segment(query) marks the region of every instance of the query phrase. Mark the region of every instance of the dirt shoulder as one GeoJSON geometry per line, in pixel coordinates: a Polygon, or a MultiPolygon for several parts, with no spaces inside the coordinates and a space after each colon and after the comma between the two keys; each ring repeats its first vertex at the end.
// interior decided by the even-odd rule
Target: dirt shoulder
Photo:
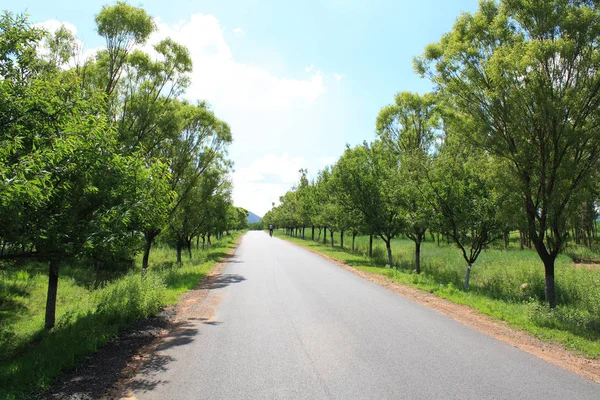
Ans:
{"type": "Polygon", "coordinates": [[[48,390],[36,397],[38,399],[80,400],[97,399],[120,399],[129,397],[128,384],[143,366],[149,360],[160,345],[184,334],[190,319],[197,319],[209,324],[219,299],[208,298],[211,289],[229,284],[228,277],[223,277],[221,273],[238,248],[242,235],[236,243],[220,261],[213,268],[205,279],[194,289],[182,294],[177,305],[166,308],[159,316],[139,321],[120,333],[119,337],[109,342],[97,352],[87,357],[74,369],[66,373],[48,390]]]}
{"type": "Polygon", "coordinates": [[[526,332],[509,327],[505,322],[494,319],[481,313],[470,307],[454,303],[425,291],[395,282],[391,279],[382,275],[358,270],[316,250],[288,241],[288,242],[304,248],[351,272],[388,289],[404,297],[435,310],[478,331],[502,341],[562,368],[580,375],[600,384],[600,360],[592,360],[573,353],[558,344],[545,342],[538,339],[526,332]]]}

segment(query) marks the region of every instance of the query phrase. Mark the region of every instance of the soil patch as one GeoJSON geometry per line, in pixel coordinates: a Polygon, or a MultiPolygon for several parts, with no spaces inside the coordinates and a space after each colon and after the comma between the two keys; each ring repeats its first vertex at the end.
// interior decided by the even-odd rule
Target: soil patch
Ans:
{"type": "Polygon", "coordinates": [[[383,275],[358,270],[331,257],[315,250],[290,241],[290,243],[300,246],[361,277],[386,288],[402,296],[433,309],[451,318],[483,333],[502,341],[562,368],[580,375],[600,384],[600,360],[594,360],[573,353],[559,344],[545,342],[533,336],[527,332],[509,327],[505,322],[497,320],[485,315],[470,307],[454,303],[434,295],[429,292],[398,283],[383,275]]]}
{"type": "Polygon", "coordinates": [[[236,243],[211,271],[207,277],[194,289],[180,295],[178,306],[167,307],[159,316],[136,322],[120,333],[118,337],[106,344],[96,353],[89,355],[73,369],[64,373],[60,379],[48,390],[38,395],[35,399],[74,400],[129,398],[128,385],[147,362],[155,362],[152,357],[156,350],[161,346],[168,346],[170,341],[185,339],[190,320],[196,319],[208,324],[212,323],[212,316],[218,300],[205,301],[211,289],[222,287],[244,279],[233,275],[222,275],[223,268],[234,258],[234,254],[240,242],[241,236],[236,243]]]}

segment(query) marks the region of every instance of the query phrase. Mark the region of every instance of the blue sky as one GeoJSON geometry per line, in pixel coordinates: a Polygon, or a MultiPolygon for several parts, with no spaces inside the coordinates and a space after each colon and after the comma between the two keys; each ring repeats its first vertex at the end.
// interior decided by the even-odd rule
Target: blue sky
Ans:
{"type": "MultiPolygon", "coordinates": [[[[129,3],[145,8],[156,20],[159,30],[150,41],[169,36],[188,46],[195,62],[192,83],[185,97],[208,100],[217,115],[231,125],[234,141],[229,151],[237,170],[232,174],[235,204],[262,215],[298,180],[298,169],[305,167],[313,175],[322,167],[335,161],[343,151],[346,143],[353,145],[374,138],[375,119],[380,108],[393,101],[394,94],[404,90],[424,92],[431,88],[429,82],[418,77],[412,70],[412,58],[421,54],[427,44],[437,40],[449,29],[462,11],[474,12],[479,0],[363,1],[351,0],[293,1],[259,0],[237,1],[161,0],[129,3]]],[[[33,22],[41,23],[50,28],[58,21],[70,24],[88,53],[103,44],[94,30],[94,16],[106,2],[83,1],[62,1],[56,2],[25,0],[0,7],[15,12],[27,12],[33,22]]]]}

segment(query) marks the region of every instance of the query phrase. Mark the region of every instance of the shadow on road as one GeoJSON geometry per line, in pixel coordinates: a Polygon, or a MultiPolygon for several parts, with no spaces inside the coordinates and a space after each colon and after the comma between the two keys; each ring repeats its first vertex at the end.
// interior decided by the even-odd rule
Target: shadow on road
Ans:
{"type": "MultiPolygon", "coordinates": [[[[158,379],[158,375],[168,370],[168,364],[176,360],[171,356],[159,352],[175,347],[186,345],[193,342],[194,338],[198,333],[198,329],[194,327],[194,322],[182,321],[174,324],[173,323],[169,333],[156,348],[146,361],[145,360],[134,378],[127,383],[127,388],[131,391],[140,391],[144,392],[151,391],[161,385],[168,383],[169,381],[158,379]]],[[[120,394],[125,396],[125,393],[120,394]]]]}
{"type": "Polygon", "coordinates": [[[215,274],[217,275],[210,276],[198,285],[195,290],[207,290],[218,289],[223,288],[229,285],[234,283],[238,283],[242,282],[246,280],[243,276],[236,274],[215,274]]]}
{"type": "Polygon", "coordinates": [[[177,323],[173,324],[173,327],[169,333],[157,347],[155,351],[160,351],[168,349],[174,347],[185,345],[191,343],[194,339],[193,337],[198,334],[198,329],[194,328],[192,324],[184,321],[177,323]]]}

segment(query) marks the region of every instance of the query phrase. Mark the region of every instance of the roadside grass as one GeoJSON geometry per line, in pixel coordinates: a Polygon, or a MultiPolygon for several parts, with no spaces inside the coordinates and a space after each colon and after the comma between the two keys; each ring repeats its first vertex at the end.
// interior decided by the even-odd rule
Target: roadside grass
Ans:
{"type": "Polygon", "coordinates": [[[553,311],[544,304],[544,267],[534,250],[519,250],[518,236],[516,246],[512,245],[506,251],[503,243],[484,250],[473,267],[468,292],[462,289],[465,270],[465,263],[458,249],[454,246],[443,243],[438,246],[432,240],[421,244],[421,275],[414,272],[414,243],[407,239],[395,239],[392,243],[394,266],[387,266],[385,247],[382,241],[374,238],[372,259],[368,257],[368,237],[356,237],[354,254],[350,251],[351,237],[344,240],[345,249],[340,248],[339,236],[334,241],[335,247],[331,247],[328,236],[328,245],[310,240],[309,234],[306,240],[287,236],[281,231],[276,231],[277,236],[325,254],[357,269],[386,276],[397,282],[424,290],[456,303],[470,306],[487,315],[507,322],[512,327],[524,330],[545,341],[558,342],[568,349],[591,358],[600,358],[600,270],[575,268],[572,260],[566,255],[560,255],[556,261],[555,275],[558,305],[553,311]]]}
{"type": "Polygon", "coordinates": [[[227,252],[242,233],[240,232],[215,241],[211,247],[193,252],[193,259],[183,256],[182,266],[173,262],[176,258],[175,250],[167,248],[156,248],[151,252],[150,267],[142,279],[140,266],[120,277],[99,284],[93,277],[93,272],[83,267],[64,266],[60,273],[56,318],[57,324],[50,332],[43,330],[47,284],[47,265],[36,263],[5,269],[0,277],[0,399],[16,399],[27,398],[49,386],[59,375],[61,371],[72,367],[87,354],[97,351],[102,345],[118,335],[120,330],[137,320],[157,315],[164,306],[176,304],[179,295],[195,287],[227,252]]]}

